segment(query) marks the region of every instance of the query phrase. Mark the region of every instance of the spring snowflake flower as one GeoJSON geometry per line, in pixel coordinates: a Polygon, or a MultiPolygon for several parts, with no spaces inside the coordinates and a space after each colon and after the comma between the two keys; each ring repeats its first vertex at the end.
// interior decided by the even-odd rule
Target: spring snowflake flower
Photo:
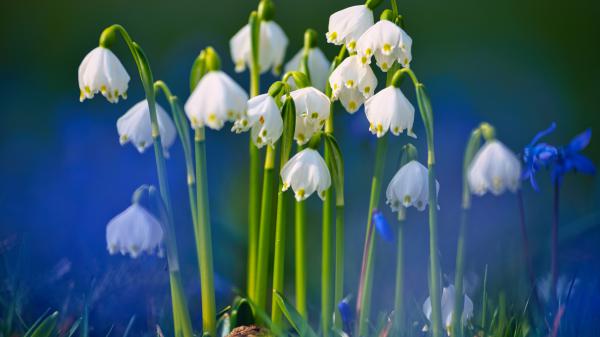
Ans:
{"type": "Polygon", "coordinates": [[[234,121],[239,118],[246,112],[247,106],[248,96],[244,90],[224,72],[220,71],[211,71],[202,78],[188,99],[184,108],[193,128],[201,127],[205,125],[213,129],[217,130],[221,129],[226,121],[234,121]]]}
{"type": "Polygon", "coordinates": [[[374,21],[373,13],[369,8],[364,5],[355,5],[336,12],[330,16],[329,20],[328,29],[326,35],[328,43],[332,43],[336,45],[340,45],[345,44],[350,53],[355,51],[357,41],[366,30],[373,25],[374,21]]]}
{"type": "MultiPolygon", "coordinates": [[[[310,75],[312,85],[318,89],[324,92],[325,90],[329,73],[330,63],[324,54],[319,48],[315,47],[316,48],[310,48],[308,52],[308,68],[310,75]]],[[[284,72],[299,70],[304,51],[301,49],[292,59],[285,64],[284,68],[284,72]]],[[[292,77],[290,77],[287,82],[295,89],[295,84],[292,77]]]]}
{"type": "Polygon", "coordinates": [[[389,129],[396,136],[406,130],[408,135],[416,139],[416,137],[412,130],[414,119],[414,115],[415,109],[409,101],[403,94],[400,89],[393,86],[388,86],[369,99],[365,103],[365,113],[370,124],[369,128],[370,132],[378,137],[383,137],[389,129]]]}
{"type": "MultiPolygon", "coordinates": [[[[442,318],[445,327],[448,332],[451,327],[455,298],[455,288],[452,284],[445,288],[444,286],[441,299],[442,313],[442,318]]],[[[473,302],[465,293],[464,298],[464,302],[463,311],[461,319],[463,325],[466,325],[467,320],[473,316],[473,302]]],[[[431,300],[429,296],[423,304],[423,312],[429,321],[431,318],[431,314],[432,310],[431,305],[431,300]]]]}
{"type": "Polygon", "coordinates": [[[328,118],[330,113],[330,101],[328,97],[320,91],[313,87],[308,87],[300,89],[294,90],[290,94],[294,102],[296,111],[296,117],[295,138],[298,144],[302,145],[308,142],[314,133],[320,131],[328,118]]]}
{"type": "Polygon", "coordinates": [[[362,64],[370,64],[372,56],[375,56],[376,62],[379,67],[382,71],[387,72],[396,60],[404,67],[408,67],[412,58],[411,52],[412,44],[412,40],[405,31],[390,21],[386,20],[381,20],[371,27],[361,36],[357,42],[357,53],[362,64]]]}
{"type": "Polygon", "coordinates": [[[134,259],[144,252],[151,254],[156,251],[161,255],[160,244],[163,238],[163,231],[160,223],[154,216],[138,203],[135,203],[112,219],[108,224],[106,230],[106,235],[107,247],[110,254],[114,254],[118,252],[124,255],[129,254],[134,259]]]}
{"type": "Polygon", "coordinates": [[[248,102],[248,112],[235,121],[232,131],[240,133],[251,129],[251,137],[256,146],[260,148],[267,144],[272,146],[281,137],[283,130],[283,122],[280,111],[273,97],[268,94],[264,94],[251,98],[248,102]]]}
{"type": "MultiPolygon", "coordinates": [[[[428,169],[416,160],[412,160],[400,168],[389,183],[386,192],[386,203],[390,205],[392,211],[397,212],[403,207],[415,206],[418,210],[423,211],[428,204],[429,196],[428,169]]],[[[436,193],[439,193],[439,184],[436,179],[436,193]]]]}
{"type": "MultiPolygon", "coordinates": [[[[147,100],[142,100],[129,109],[124,115],[117,120],[117,129],[121,145],[131,142],[137,149],[142,154],[153,142],[151,127],[150,113],[147,100]]],[[[176,138],[176,130],[173,122],[168,114],[160,105],[156,104],[156,110],[160,135],[165,155],[168,156],[168,150],[174,142],[176,138]]]]}
{"type": "MultiPolygon", "coordinates": [[[[260,43],[259,64],[260,72],[263,73],[270,69],[274,74],[278,74],[284,60],[286,50],[288,43],[288,39],[279,25],[273,21],[261,21],[259,43],[260,43]]],[[[245,70],[247,66],[250,67],[252,62],[251,49],[251,29],[249,25],[246,25],[232,37],[230,41],[230,49],[236,72],[241,72],[245,70]]]]}
{"type": "Polygon", "coordinates": [[[331,74],[329,78],[329,83],[332,89],[332,96],[333,100],[339,99],[344,107],[349,113],[353,113],[357,111],[364,101],[372,96],[377,85],[377,78],[370,67],[362,64],[358,56],[354,55],[345,59],[331,74]]]}
{"type": "Polygon", "coordinates": [[[495,195],[500,195],[507,189],[514,193],[517,191],[520,185],[521,169],[520,163],[516,155],[497,140],[492,140],[486,142],[482,148],[477,153],[469,166],[467,176],[469,185],[472,193],[482,196],[489,191],[495,195]]]}
{"type": "Polygon", "coordinates": [[[87,54],[81,63],[78,70],[78,79],[80,91],[80,101],[93,98],[96,93],[101,92],[107,99],[110,103],[117,103],[119,100],[119,96],[126,100],[127,96],[127,90],[130,77],[122,64],[116,56],[110,49],[99,46],[87,54]]]}
{"type": "Polygon", "coordinates": [[[291,186],[295,194],[296,201],[302,201],[309,197],[313,192],[317,191],[320,198],[323,199],[326,191],[331,185],[331,179],[329,170],[324,160],[316,150],[310,148],[306,148],[295,155],[285,164],[281,170],[281,176],[283,183],[282,191],[286,191],[291,186]]]}

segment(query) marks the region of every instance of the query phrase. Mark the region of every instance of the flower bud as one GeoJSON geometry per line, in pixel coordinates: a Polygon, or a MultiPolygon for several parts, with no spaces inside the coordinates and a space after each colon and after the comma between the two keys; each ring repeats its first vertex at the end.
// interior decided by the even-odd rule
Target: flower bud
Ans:
{"type": "Polygon", "coordinates": [[[272,0],[261,0],[258,7],[258,14],[260,19],[264,21],[269,21],[273,19],[275,12],[275,8],[274,4],[272,0]]]}
{"type": "Polygon", "coordinates": [[[307,48],[315,48],[317,45],[317,32],[313,29],[308,29],[305,31],[304,38],[304,47],[307,48]]]}

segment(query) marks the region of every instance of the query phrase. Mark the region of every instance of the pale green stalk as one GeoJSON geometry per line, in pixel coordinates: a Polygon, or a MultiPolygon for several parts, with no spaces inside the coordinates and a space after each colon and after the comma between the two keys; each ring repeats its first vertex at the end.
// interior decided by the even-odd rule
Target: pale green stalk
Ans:
{"type": "Polygon", "coordinates": [[[303,318],[308,319],[307,304],[306,302],[307,288],[306,257],[306,201],[301,201],[299,202],[295,202],[295,273],[296,295],[296,307],[298,311],[303,318]]]}
{"type": "Polygon", "coordinates": [[[396,275],[396,279],[394,309],[394,327],[397,334],[399,335],[404,333],[404,324],[405,320],[404,307],[405,298],[404,289],[404,237],[405,215],[406,210],[403,207],[398,212],[397,256],[396,275]]]}

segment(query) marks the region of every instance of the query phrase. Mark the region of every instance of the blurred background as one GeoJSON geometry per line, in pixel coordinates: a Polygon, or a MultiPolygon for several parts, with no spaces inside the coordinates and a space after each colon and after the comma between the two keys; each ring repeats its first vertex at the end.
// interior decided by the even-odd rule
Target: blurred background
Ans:
{"type": "MultiPolygon", "coordinates": [[[[105,0],[100,3],[64,0],[56,1],[1,1],[0,6],[0,103],[0,253],[4,263],[0,272],[2,297],[8,300],[17,296],[22,319],[29,324],[48,308],[60,309],[65,317],[80,315],[85,298],[90,304],[90,321],[93,335],[103,335],[113,326],[122,332],[131,316],[136,314],[135,334],[152,331],[157,323],[169,328],[166,260],[147,255],[136,260],[107,254],[104,235],[107,221],[130,205],[131,194],[141,183],[157,184],[152,150],[141,155],[130,145],[120,147],[115,125],[117,118],[144,96],[132,59],[123,42],[116,43],[115,51],[131,75],[129,98],[113,106],[101,97],[80,103],[76,69],[87,52],[97,46],[102,28],[120,22],[148,54],[156,79],[163,79],[183,101],[189,96],[188,77],[190,66],[201,49],[212,44],[221,55],[223,68],[247,89],[248,73],[234,74],[228,46],[229,39],[242,27],[258,2],[245,0],[193,1],[125,1],[105,0]]],[[[443,273],[452,281],[460,201],[462,155],[470,130],[483,120],[496,125],[498,137],[515,152],[520,152],[536,133],[556,120],[558,129],[544,140],[556,145],[566,144],[572,137],[587,128],[600,129],[598,108],[600,43],[600,2],[588,0],[569,1],[427,1],[405,0],[398,3],[413,42],[413,68],[428,88],[435,114],[440,208],[440,251],[443,273]]],[[[213,227],[219,308],[225,306],[245,283],[247,164],[247,135],[234,135],[225,128],[219,132],[207,132],[209,189],[213,227]]],[[[488,196],[474,199],[470,225],[467,268],[471,293],[479,292],[486,264],[491,288],[513,293],[515,301],[527,299],[518,285],[524,282],[516,196],[509,194],[496,198],[488,196]]],[[[562,185],[560,225],[561,270],[569,279],[580,278],[581,292],[593,299],[579,309],[591,313],[598,308],[600,259],[600,183],[597,178],[570,174],[562,185]]],[[[346,161],[347,206],[346,293],[356,293],[360,266],[375,145],[362,109],[352,116],[339,109],[336,114],[336,133],[346,161]]],[[[186,287],[196,330],[200,328],[200,302],[196,260],[187,199],[182,151],[177,143],[168,162],[186,287]]],[[[279,0],[275,19],[290,38],[287,60],[301,48],[304,29],[315,28],[320,34],[320,47],[331,57],[338,48],[324,43],[329,14],[358,2],[306,0],[300,1],[279,0]]],[[[552,195],[549,173],[538,174],[541,190],[535,193],[527,183],[523,185],[528,229],[534,254],[536,276],[548,273],[552,195]]],[[[426,213],[408,211],[406,256],[408,304],[417,314],[427,295],[426,271],[428,246],[426,213]]],[[[375,311],[389,311],[393,304],[395,244],[382,241],[377,246],[375,311]]],[[[311,273],[309,277],[311,317],[318,318],[320,270],[320,202],[314,196],[309,203],[311,273]]],[[[390,141],[384,184],[396,173],[401,146],[412,140],[403,135],[390,141]]],[[[585,152],[597,166],[600,162],[600,147],[595,135],[585,152]]],[[[425,162],[425,143],[422,123],[415,120],[416,144],[425,162]]],[[[395,218],[383,203],[381,207],[393,227],[395,218]]],[[[264,89],[276,78],[265,74],[262,84],[264,89]]],[[[288,253],[287,269],[292,280],[293,259],[288,253]]],[[[408,98],[414,99],[411,87],[406,87],[408,98]]]]}

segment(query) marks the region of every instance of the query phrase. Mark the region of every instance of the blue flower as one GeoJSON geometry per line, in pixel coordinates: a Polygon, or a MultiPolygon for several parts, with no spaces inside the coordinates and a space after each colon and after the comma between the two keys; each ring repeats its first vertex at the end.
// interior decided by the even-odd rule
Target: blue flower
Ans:
{"type": "Polygon", "coordinates": [[[394,241],[394,236],[393,231],[384,216],[382,212],[375,209],[372,214],[372,222],[375,226],[375,228],[379,234],[385,241],[392,242],[394,241]]]}
{"type": "Polygon", "coordinates": [[[351,330],[354,323],[354,312],[351,307],[350,301],[351,299],[351,295],[348,295],[339,302],[337,306],[340,313],[341,318],[343,326],[343,331],[349,333],[351,330]]]}
{"type": "Polygon", "coordinates": [[[553,178],[555,182],[560,183],[564,175],[569,172],[576,172],[591,175],[595,174],[596,169],[591,160],[580,153],[589,143],[591,138],[591,129],[588,129],[573,138],[569,144],[558,149],[558,153],[553,170],[553,178]]]}
{"type": "Polygon", "coordinates": [[[532,186],[535,190],[539,189],[535,179],[535,174],[539,169],[548,167],[556,161],[558,154],[557,148],[546,143],[537,143],[540,139],[554,131],[556,127],[556,123],[553,122],[550,127],[538,133],[524,149],[523,158],[525,168],[522,177],[523,181],[529,179],[532,186]]]}

